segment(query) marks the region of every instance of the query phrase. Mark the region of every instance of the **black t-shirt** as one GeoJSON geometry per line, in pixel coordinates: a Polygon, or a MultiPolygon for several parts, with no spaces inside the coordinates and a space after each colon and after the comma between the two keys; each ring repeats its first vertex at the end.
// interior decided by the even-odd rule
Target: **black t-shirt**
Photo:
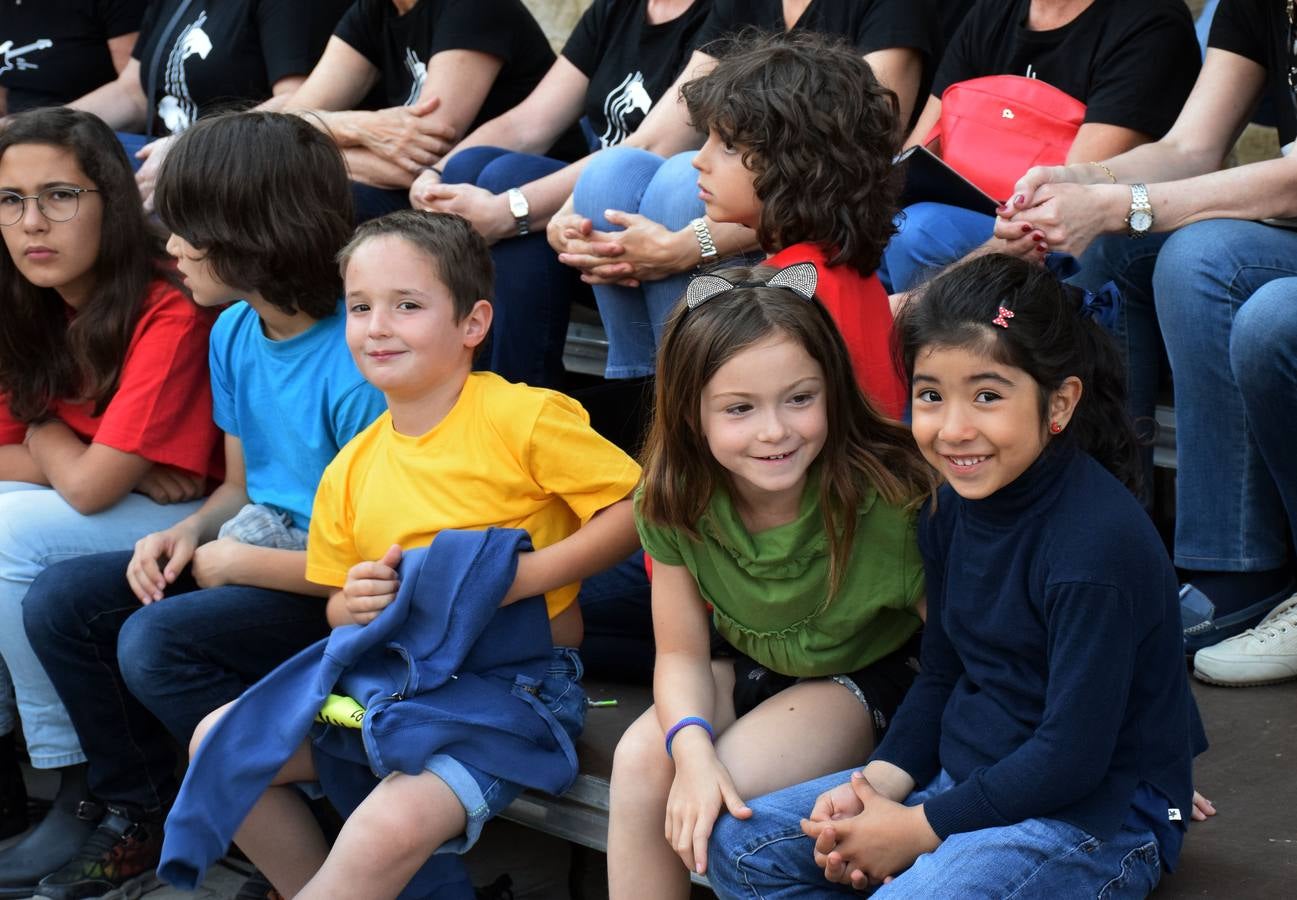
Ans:
{"type": "MultiPolygon", "coordinates": [[[[378,92],[385,106],[411,105],[418,99],[426,80],[428,60],[440,51],[469,50],[489,54],[504,62],[467,133],[525,100],[556,59],[537,21],[519,0],[421,0],[402,16],[390,0],[356,0],[337,26],[336,35],[372,63],[380,72],[378,92]]],[[[573,160],[585,154],[585,141],[575,127],[557,141],[550,155],[573,160]]]]}
{"type": "Polygon", "coordinates": [[[8,109],[11,113],[42,106],[61,105],[71,101],[118,77],[107,46],[107,40],[137,31],[146,5],[144,0],[0,0],[0,86],[7,90],[8,109]]]}
{"type": "Polygon", "coordinates": [[[148,131],[155,134],[178,133],[202,115],[225,106],[251,106],[270,98],[274,83],[285,77],[309,75],[349,0],[154,0],[146,11],[133,56],[140,61],[142,86],[155,114],[148,131]]]}
{"type": "Polygon", "coordinates": [[[963,21],[946,52],[931,89],[937,97],[951,84],[986,75],[1013,74],[1040,79],[1086,104],[1086,122],[1121,126],[1160,138],[1174,122],[1195,81],[1202,60],[1189,13],[1183,0],[1097,0],[1066,26],[1048,31],[1030,31],[1024,25],[1031,0],[979,0],[963,21]]]}
{"type": "Polygon", "coordinates": [[[1293,45],[1294,34],[1286,15],[1284,0],[1222,0],[1213,20],[1208,46],[1242,55],[1267,69],[1267,92],[1273,101],[1281,144],[1286,146],[1297,138],[1297,97],[1289,81],[1289,73],[1297,63],[1297,54],[1293,45]]]}
{"type": "Polygon", "coordinates": [[[652,26],[646,21],[646,0],[595,0],[580,20],[562,50],[562,55],[591,80],[586,95],[585,114],[602,147],[614,146],[637,129],[652,106],[674,82],[692,52],[694,36],[709,14],[713,0],[697,0],[675,19],[652,26]]]}
{"type": "MultiPolygon", "coordinates": [[[[941,49],[941,13],[938,0],[812,0],[793,27],[802,30],[843,37],[864,55],[888,48],[910,48],[919,52],[924,59],[923,74],[914,106],[914,118],[921,111],[941,49]]],[[[714,0],[712,13],[695,38],[695,46],[714,56],[726,53],[725,43],[717,40],[753,26],[770,31],[786,31],[782,0],[714,0]]]]}

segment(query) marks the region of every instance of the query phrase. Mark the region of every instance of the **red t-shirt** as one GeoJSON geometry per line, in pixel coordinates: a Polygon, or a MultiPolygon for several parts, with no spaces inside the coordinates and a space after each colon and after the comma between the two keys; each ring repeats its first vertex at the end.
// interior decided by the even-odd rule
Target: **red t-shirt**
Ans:
{"type": "Polygon", "coordinates": [[[819,278],[816,294],[830,313],[846,343],[857,380],[862,390],[882,413],[898,420],[904,412],[908,394],[893,365],[890,347],[893,319],[887,294],[876,275],[862,276],[847,265],[828,267],[824,250],[814,243],[799,243],[786,248],[769,258],[767,264],[780,268],[797,263],[811,262],[816,265],[819,278]]]}
{"type": "MultiPolygon", "coordinates": [[[[52,412],[83,439],[198,475],[220,479],[223,463],[220,434],[213,421],[208,364],[208,337],[216,314],[197,306],[171,284],[159,279],[152,284],[130,341],[117,390],[100,418],[93,417],[91,402],[59,400],[52,412]]],[[[27,427],[12,416],[4,398],[0,396],[0,444],[21,444],[27,427]]]]}

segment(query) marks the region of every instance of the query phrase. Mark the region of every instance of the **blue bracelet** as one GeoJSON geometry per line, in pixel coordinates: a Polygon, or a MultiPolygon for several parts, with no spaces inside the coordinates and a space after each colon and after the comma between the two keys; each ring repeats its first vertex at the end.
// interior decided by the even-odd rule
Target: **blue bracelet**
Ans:
{"type": "Polygon", "coordinates": [[[689,726],[699,726],[707,732],[711,741],[715,742],[715,733],[711,725],[705,719],[695,716],[687,716],[675,723],[667,732],[665,738],[665,746],[668,757],[672,757],[672,744],[675,737],[680,730],[689,726]]]}

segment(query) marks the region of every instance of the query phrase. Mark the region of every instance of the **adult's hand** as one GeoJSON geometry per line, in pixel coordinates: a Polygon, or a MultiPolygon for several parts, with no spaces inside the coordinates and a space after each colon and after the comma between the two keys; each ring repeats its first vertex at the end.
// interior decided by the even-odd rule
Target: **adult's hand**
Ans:
{"type": "Polygon", "coordinates": [[[591,231],[585,252],[565,252],[558,255],[561,262],[582,270],[582,280],[590,284],[619,284],[634,286],[646,281],[655,281],[690,269],[699,262],[699,247],[691,229],[675,232],[642,215],[609,209],[604,216],[611,224],[623,226],[623,230],[612,232],[591,231]]]}
{"type": "Polygon", "coordinates": [[[424,198],[426,193],[431,188],[443,183],[441,175],[434,168],[424,168],[412,183],[409,192],[409,200],[412,207],[416,209],[429,209],[424,198]]]}
{"type": "Polygon", "coordinates": [[[572,211],[570,202],[551,218],[546,228],[547,240],[557,254],[584,252],[589,243],[594,229],[591,220],[572,211]]]}
{"type": "Polygon", "coordinates": [[[1127,185],[1051,183],[1042,186],[1034,192],[1035,205],[1019,210],[1010,219],[998,218],[994,235],[1006,239],[1022,236],[1024,226],[1030,225],[1043,236],[1043,242],[1051,250],[1066,252],[1079,257],[1098,236],[1120,230],[1130,206],[1130,189],[1127,185]]]}
{"type": "Polygon", "coordinates": [[[434,96],[422,100],[411,106],[390,107],[370,113],[357,133],[361,145],[380,157],[412,173],[419,173],[423,168],[432,164],[450,149],[456,136],[454,130],[431,119],[431,114],[440,106],[440,98],[434,96]]]}
{"type": "Polygon", "coordinates": [[[135,155],[143,162],[135,177],[146,212],[152,212],[154,208],[153,202],[157,178],[162,163],[176,136],[166,136],[153,141],[141,148],[135,155]]]}
{"type": "Polygon", "coordinates": [[[512,237],[517,236],[517,224],[509,210],[507,198],[471,184],[434,184],[426,187],[415,202],[415,188],[411,190],[412,203],[416,208],[460,215],[471,223],[476,231],[490,244],[512,237]]]}

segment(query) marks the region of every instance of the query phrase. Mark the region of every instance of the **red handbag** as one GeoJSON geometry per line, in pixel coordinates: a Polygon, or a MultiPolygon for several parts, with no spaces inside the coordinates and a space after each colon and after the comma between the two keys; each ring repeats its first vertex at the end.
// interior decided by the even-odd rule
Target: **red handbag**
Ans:
{"type": "Polygon", "coordinates": [[[993,198],[1008,199],[1017,180],[1033,165],[1062,165],[1085,117],[1086,105],[1057,88],[1039,80],[1013,75],[995,75],[971,79],[951,85],[941,95],[941,117],[924,142],[950,166],[993,198]]]}

